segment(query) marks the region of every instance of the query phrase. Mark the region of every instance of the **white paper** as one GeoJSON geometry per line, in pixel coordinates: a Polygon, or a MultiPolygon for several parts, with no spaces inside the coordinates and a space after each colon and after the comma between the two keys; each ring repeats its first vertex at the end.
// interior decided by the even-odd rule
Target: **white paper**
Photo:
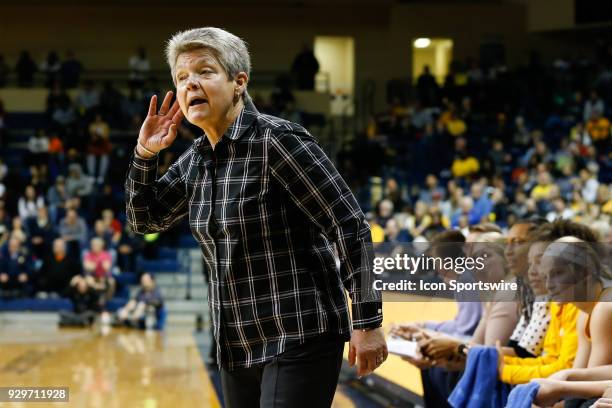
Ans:
{"type": "Polygon", "coordinates": [[[395,354],[397,355],[415,358],[420,358],[420,354],[418,345],[416,341],[409,341],[401,338],[395,337],[388,337],[387,340],[387,345],[389,353],[395,354]]]}

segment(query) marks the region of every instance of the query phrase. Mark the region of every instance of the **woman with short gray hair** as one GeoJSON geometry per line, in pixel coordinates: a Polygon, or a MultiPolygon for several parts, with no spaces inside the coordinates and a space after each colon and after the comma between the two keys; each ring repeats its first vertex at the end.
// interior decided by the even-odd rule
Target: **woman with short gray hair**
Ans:
{"type": "Polygon", "coordinates": [[[246,92],[250,71],[250,57],[245,42],[229,32],[207,26],[178,33],[168,41],[166,53],[176,91],[176,101],[171,105],[173,93],[168,91],[158,111],[156,95],[151,98],[148,114],[141,128],[126,182],[126,208],[128,222],[133,231],[142,234],[166,230],[181,218],[188,217],[192,233],[202,250],[210,278],[209,298],[226,407],[330,407],[339,375],[345,341],[350,340],[349,362],[358,365],[359,376],[369,374],[387,359],[387,349],[381,327],[382,319],[381,295],[372,288],[373,252],[369,227],[351,191],[313,137],[300,125],[259,113],[246,92]],[[157,178],[157,158],[159,151],[170,146],[176,137],[178,125],[183,118],[205,131],[161,178],[157,178]],[[337,270],[333,244],[337,246],[342,266],[337,270]],[[352,320],[349,313],[345,289],[352,298],[352,320]]]}

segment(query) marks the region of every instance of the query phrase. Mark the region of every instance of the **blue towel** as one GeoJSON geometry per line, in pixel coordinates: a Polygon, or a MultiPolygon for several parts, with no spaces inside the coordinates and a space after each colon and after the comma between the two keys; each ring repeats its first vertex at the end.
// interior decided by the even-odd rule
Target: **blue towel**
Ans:
{"type": "Polygon", "coordinates": [[[509,395],[506,407],[509,408],[531,408],[533,401],[536,396],[540,386],[537,382],[530,382],[530,383],[519,385],[512,389],[509,395]]]}
{"type": "Polygon", "coordinates": [[[454,408],[501,408],[505,407],[509,390],[509,386],[498,380],[498,354],[496,348],[478,346],[470,349],[468,354],[465,371],[455,388],[448,399],[449,404],[454,408]]]}

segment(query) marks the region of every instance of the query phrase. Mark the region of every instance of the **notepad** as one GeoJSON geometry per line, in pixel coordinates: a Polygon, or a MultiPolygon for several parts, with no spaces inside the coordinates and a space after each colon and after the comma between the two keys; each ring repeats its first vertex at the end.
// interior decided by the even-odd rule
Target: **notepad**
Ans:
{"type": "Polygon", "coordinates": [[[410,341],[406,340],[396,337],[388,337],[387,340],[387,346],[389,353],[395,354],[401,356],[416,358],[420,358],[420,353],[418,345],[416,341],[410,341]]]}

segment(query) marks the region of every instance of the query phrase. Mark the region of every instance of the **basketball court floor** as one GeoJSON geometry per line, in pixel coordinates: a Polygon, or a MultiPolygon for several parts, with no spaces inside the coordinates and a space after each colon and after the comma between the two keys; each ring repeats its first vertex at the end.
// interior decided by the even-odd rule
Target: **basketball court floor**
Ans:
{"type": "MultiPolygon", "coordinates": [[[[0,407],[152,408],[221,407],[218,372],[206,366],[203,359],[210,345],[202,340],[204,334],[196,334],[190,329],[169,327],[163,332],[146,332],[112,328],[103,332],[99,326],[91,329],[59,329],[53,325],[41,326],[29,324],[3,323],[0,314],[0,386],[69,387],[70,394],[69,403],[16,403],[0,402],[0,407]]],[[[385,330],[394,322],[424,320],[439,320],[451,318],[456,311],[455,303],[424,301],[420,299],[386,295],[384,304],[385,330]]],[[[376,379],[419,396],[422,392],[418,370],[391,354],[388,359],[376,372],[376,379]]],[[[365,378],[360,381],[361,387],[353,386],[357,381],[352,370],[344,368],[333,405],[336,408],[351,407],[367,408],[383,406],[366,391],[369,379],[365,378]]]]}

